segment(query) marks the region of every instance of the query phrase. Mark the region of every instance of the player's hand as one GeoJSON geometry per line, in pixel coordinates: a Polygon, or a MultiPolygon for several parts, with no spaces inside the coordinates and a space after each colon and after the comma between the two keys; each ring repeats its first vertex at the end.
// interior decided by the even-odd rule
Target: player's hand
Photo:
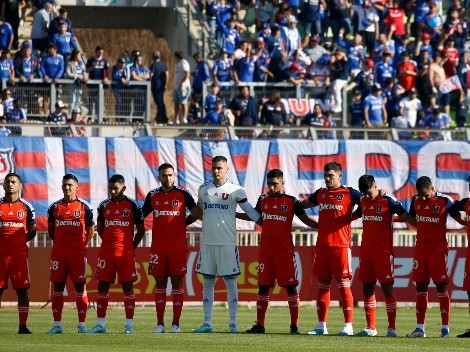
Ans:
{"type": "Polygon", "coordinates": [[[382,189],[378,189],[379,196],[389,196],[389,194],[386,190],[382,189]]]}

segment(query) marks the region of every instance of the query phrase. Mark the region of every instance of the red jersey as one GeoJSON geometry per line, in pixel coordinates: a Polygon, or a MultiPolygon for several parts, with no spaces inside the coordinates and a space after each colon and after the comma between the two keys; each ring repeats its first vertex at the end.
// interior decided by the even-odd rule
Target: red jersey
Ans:
{"type": "MultiPolygon", "coordinates": [[[[402,74],[404,75],[399,74],[398,77],[399,84],[407,91],[408,91],[416,85],[415,78],[416,77],[408,74],[402,74]]],[[[414,72],[416,72],[416,68],[414,64],[411,62],[403,62],[399,64],[397,68],[397,72],[399,73],[403,72],[407,70],[414,72]]]]}
{"type": "Polygon", "coordinates": [[[447,59],[444,63],[443,66],[445,72],[446,78],[452,77],[452,76],[456,75],[456,69],[458,65],[459,61],[459,53],[458,49],[454,48],[452,48],[444,47],[442,51],[443,56],[448,58],[447,59]]]}
{"type": "Polygon", "coordinates": [[[391,25],[395,25],[396,29],[394,33],[395,35],[399,35],[400,36],[405,34],[405,24],[404,26],[405,20],[404,21],[405,16],[405,13],[403,9],[399,8],[389,8],[388,11],[386,19],[387,27],[387,32],[391,32],[391,25]]]}
{"type": "Polygon", "coordinates": [[[259,249],[260,253],[274,255],[292,255],[294,246],[292,240],[291,228],[292,228],[293,215],[302,216],[305,212],[300,203],[295,197],[289,195],[283,194],[277,197],[274,197],[267,194],[264,194],[259,197],[255,208],[262,216],[262,221],[261,243],[259,249]]]}
{"type": "Polygon", "coordinates": [[[81,198],[77,198],[71,202],[68,202],[63,199],[56,201],[49,206],[48,213],[48,222],[55,225],[54,238],[51,255],[62,256],[85,255],[86,233],[87,228],[94,225],[92,208],[90,204],[81,198]]]}
{"type": "Polygon", "coordinates": [[[5,200],[5,198],[0,198],[0,256],[5,257],[13,255],[26,255],[28,251],[26,243],[26,235],[28,230],[28,226],[36,223],[34,210],[30,203],[21,198],[12,203],[5,200]]]}
{"type": "Polygon", "coordinates": [[[377,255],[375,254],[393,253],[393,214],[401,215],[406,212],[402,205],[395,198],[387,196],[379,196],[372,200],[366,197],[361,198],[360,203],[359,214],[362,214],[363,226],[362,241],[360,250],[360,254],[377,255]]]}
{"type": "Polygon", "coordinates": [[[135,225],[143,223],[143,216],[141,210],[133,199],[125,197],[119,201],[115,201],[108,199],[100,203],[97,210],[97,222],[104,224],[104,231],[102,235],[102,241],[100,249],[100,253],[109,252],[113,253],[117,256],[134,252],[133,243],[135,225]]]}
{"type": "MultiPolygon", "coordinates": [[[[470,225],[469,227],[470,221],[470,198],[464,198],[460,200],[455,202],[453,206],[449,209],[449,214],[453,217],[458,215],[458,212],[462,211],[465,212],[466,216],[467,224],[467,235],[468,243],[470,243],[470,225]]],[[[470,262],[470,245],[468,246],[467,247],[467,260],[469,260],[470,262]]]]}
{"type": "Polygon", "coordinates": [[[319,208],[318,232],[318,237],[316,246],[341,247],[350,247],[351,243],[351,216],[355,205],[359,205],[361,193],[351,187],[341,186],[333,191],[326,188],[321,188],[309,197],[309,201],[319,208]]]}
{"type": "Polygon", "coordinates": [[[411,203],[409,212],[411,215],[416,217],[417,223],[416,249],[420,249],[424,252],[431,250],[448,250],[448,245],[446,237],[446,225],[448,209],[454,204],[450,197],[436,191],[434,197],[428,200],[423,199],[417,195],[413,196],[411,203]]]}
{"type": "Polygon", "coordinates": [[[191,209],[197,205],[190,193],[186,190],[176,186],[166,193],[160,188],[154,189],[147,194],[142,210],[144,218],[153,213],[152,241],[151,250],[164,250],[168,251],[185,249],[187,245],[186,234],[186,209],[191,209]]]}

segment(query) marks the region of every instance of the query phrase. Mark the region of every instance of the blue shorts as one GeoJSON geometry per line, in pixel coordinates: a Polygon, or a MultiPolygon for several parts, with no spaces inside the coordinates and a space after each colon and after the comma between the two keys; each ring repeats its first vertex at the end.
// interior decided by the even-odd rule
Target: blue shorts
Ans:
{"type": "Polygon", "coordinates": [[[178,89],[174,89],[173,94],[173,98],[175,103],[180,104],[187,104],[191,92],[191,88],[189,86],[186,88],[184,88],[180,90],[178,89]]]}

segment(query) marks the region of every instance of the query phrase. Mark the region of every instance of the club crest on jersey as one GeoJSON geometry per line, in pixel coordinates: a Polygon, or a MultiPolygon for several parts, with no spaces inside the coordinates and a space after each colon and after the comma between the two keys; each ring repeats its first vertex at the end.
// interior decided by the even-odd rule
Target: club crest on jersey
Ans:
{"type": "Polygon", "coordinates": [[[155,205],[158,206],[159,205],[159,201],[157,201],[159,200],[155,201],[155,205]]]}
{"type": "Polygon", "coordinates": [[[17,212],[17,216],[19,219],[23,219],[25,215],[25,212],[23,211],[19,211],[17,212]]]}
{"type": "Polygon", "coordinates": [[[342,194],[338,194],[336,198],[337,198],[338,201],[342,201],[344,197],[344,195],[342,194]]]}
{"type": "Polygon", "coordinates": [[[282,204],[280,208],[281,210],[281,212],[286,213],[288,208],[286,204],[282,204]]]}
{"type": "Polygon", "coordinates": [[[229,196],[229,194],[227,193],[222,193],[222,198],[223,200],[227,200],[229,196]]]}
{"type": "Polygon", "coordinates": [[[124,210],[123,211],[123,216],[125,217],[129,217],[130,213],[130,210],[126,209],[124,210]]]}
{"type": "Polygon", "coordinates": [[[4,184],[5,177],[7,174],[15,171],[13,159],[13,148],[0,148],[0,184],[4,184]]]}
{"type": "Polygon", "coordinates": [[[433,210],[434,213],[438,214],[440,211],[440,206],[433,206],[432,210],[433,210]]]}
{"type": "Polygon", "coordinates": [[[175,199],[176,200],[172,200],[172,206],[175,208],[179,206],[179,200],[175,199]]]}
{"type": "Polygon", "coordinates": [[[81,211],[80,210],[76,210],[75,212],[74,210],[74,217],[76,218],[80,218],[81,215],[81,211]]]}
{"type": "Polygon", "coordinates": [[[266,203],[264,206],[265,209],[268,209],[268,205],[266,203]]]}
{"type": "Polygon", "coordinates": [[[377,213],[381,213],[382,211],[382,205],[377,205],[376,210],[377,213]]]}

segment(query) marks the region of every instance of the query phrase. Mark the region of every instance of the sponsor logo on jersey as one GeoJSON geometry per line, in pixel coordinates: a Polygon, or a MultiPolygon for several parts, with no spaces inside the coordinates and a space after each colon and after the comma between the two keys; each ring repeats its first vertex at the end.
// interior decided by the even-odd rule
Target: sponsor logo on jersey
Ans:
{"type": "Polygon", "coordinates": [[[282,204],[281,207],[281,212],[286,213],[288,209],[287,205],[286,204],[282,204]]]}
{"type": "Polygon", "coordinates": [[[383,221],[383,217],[381,216],[363,216],[363,220],[366,221],[375,221],[379,222],[383,221]]]}
{"type": "Polygon", "coordinates": [[[383,212],[382,211],[383,206],[382,205],[378,205],[376,208],[376,212],[379,213],[383,212]]]}
{"type": "Polygon", "coordinates": [[[172,206],[175,207],[175,208],[179,206],[179,200],[175,199],[176,200],[172,200],[172,206]]]}
{"type": "Polygon", "coordinates": [[[114,226],[124,226],[126,227],[130,225],[130,223],[129,221],[113,220],[105,220],[105,227],[114,226]]]}
{"type": "Polygon", "coordinates": [[[56,220],[55,225],[56,227],[63,226],[81,226],[81,225],[80,221],[68,220],[56,220]]]}
{"type": "Polygon", "coordinates": [[[419,216],[418,214],[417,219],[417,221],[421,222],[438,223],[439,223],[439,218],[436,218],[424,216],[419,216]]]}
{"type": "Polygon", "coordinates": [[[0,227],[20,228],[23,228],[24,226],[24,224],[22,223],[10,221],[6,221],[4,222],[0,222],[0,227]]]}
{"type": "Polygon", "coordinates": [[[224,204],[220,204],[216,203],[213,204],[204,202],[204,205],[203,209],[220,209],[227,210],[229,208],[228,205],[224,204]]]}
{"type": "Polygon", "coordinates": [[[5,177],[7,174],[15,171],[13,160],[13,148],[0,148],[0,184],[4,184],[5,177]]]}
{"type": "Polygon", "coordinates": [[[81,211],[80,210],[76,210],[75,212],[74,210],[74,217],[76,218],[80,218],[81,215],[81,211]]]}
{"type": "Polygon", "coordinates": [[[338,194],[336,198],[337,198],[338,201],[342,201],[344,197],[344,195],[342,194],[338,194]]]}
{"type": "Polygon", "coordinates": [[[154,217],[165,216],[178,216],[180,215],[180,211],[172,210],[164,210],[160,211],[158,210],[154,210],[154,217]]]}
{"type": "Polygon", "coordinates": [[[275,214],[270,214],[262,213],[262,216],[263,220],[272,220],[283,221],[287,221],[287,218],[288,217],[275,214]]]}
{"type": "Polygon", "coordinates": [[[432,209],[434,213],[438,214],[440,211],[440,206],[435,205],[434,207],[433,205],[433,209],[432,209]]]}
{"type": "Polygon", "coordinates": [[[123,216],[125,217],[129,217],[130,213],[130,210],[126,209],[124,210],[123,211],[123,216]]]}
{"type": "Polygon", "coordinates": [[[326,210],[343,210],[343,206],[342,205],[334,204],[328,204],[320,203],[319,206],[319,211],[326,210]]]}
{"type": "Polygon", "coordinates": [[[223,200],[227,200],[229,196],[229,194],[227,193],[222,193],[222,198],[223,200]]]}
{"type": "Polygon", "coordinates": [[[25,215],[25,212],[23,211],[19,211],[17,212],[17,216],[19,219],[23,219],[25,215]]]}

